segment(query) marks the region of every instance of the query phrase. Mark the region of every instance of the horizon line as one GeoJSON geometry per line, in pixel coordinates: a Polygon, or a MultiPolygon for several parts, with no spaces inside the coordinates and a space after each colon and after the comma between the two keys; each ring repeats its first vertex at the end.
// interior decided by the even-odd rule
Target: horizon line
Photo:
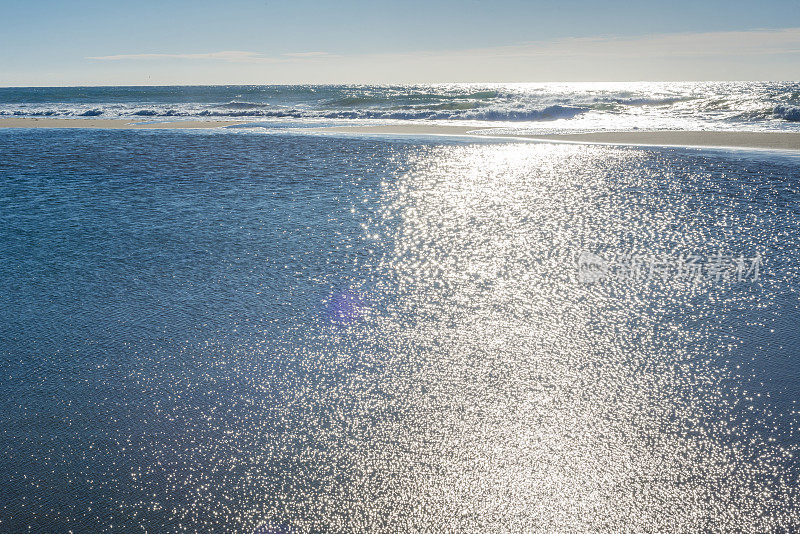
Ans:
{"type": "Polygon", "coordinates": [[[800,79],[692,79],[610,80],[560,80],[538,81],[453,81],[397,83],[373,82],[331,82],[323,83],[319,82],[309,83],[296,82],[230,83],[154,84],[142,83],[108,84],[40,85],[0,85],[0,89],[28,89],[91,88],[158,87],[189,87],[272,86],[300,87],[305,86],[383,86],[387,87],[406,86],[465,85],[536,85],[559,84],[603,84],[668,83],[800,83],[800,79]]]}

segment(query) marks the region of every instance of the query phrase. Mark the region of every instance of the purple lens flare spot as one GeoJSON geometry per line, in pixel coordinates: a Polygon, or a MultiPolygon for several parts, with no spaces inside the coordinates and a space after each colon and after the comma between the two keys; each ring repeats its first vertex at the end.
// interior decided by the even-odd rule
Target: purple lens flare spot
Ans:
{"type": "Polygon", "coordinates": [[[328,313],[332,322],[343,324],[348,324],[361,319],[365,310],[365,306],[363,301],[358,294],[350,290],[345,290],[334,293],[328,306],[328,313]]]}

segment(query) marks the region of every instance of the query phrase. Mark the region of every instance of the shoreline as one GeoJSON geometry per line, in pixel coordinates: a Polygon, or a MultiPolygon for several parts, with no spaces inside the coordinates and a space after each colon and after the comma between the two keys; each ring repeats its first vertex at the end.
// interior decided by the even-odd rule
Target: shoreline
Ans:
{"type": "Polygon", "coordinates": [[[310,131],[321,134],[329,133],[363,135],[396,135],[401,136],[430,135],[520,139],[547,142],[559,142],[589,144],[698,147],[783,150],[800,151],[800,132],[781,132],[705,131],[671,130],[612,132],[597,132],[562,134],[543,134],[494,131],[501,128],[487,128],[471,126],[445,125],[424,125],[349,126],[318,128],[310,131]]]}
{"type": "MultiPolygon", "coordinates": [[[[544,142],[556,142],[625,145],[703,147],[800,151],[800,132],[686,131],[673,130],[547,134],[503,132],[502,128],[492,127],[428,124],[397,124],[393,125],[363,125],[292,129],[286,130],[296,133],[362,135],[431,136],[455,136],[460,137],[521,139],[544,142]]],[[[34,118],[16,117],[12,118],[0,118],[0,129],[17,128],[100,129],[211,129],[258,123],[252,120],[178,120],[170,122],[155,122],[133,119],[34,118]]]]}

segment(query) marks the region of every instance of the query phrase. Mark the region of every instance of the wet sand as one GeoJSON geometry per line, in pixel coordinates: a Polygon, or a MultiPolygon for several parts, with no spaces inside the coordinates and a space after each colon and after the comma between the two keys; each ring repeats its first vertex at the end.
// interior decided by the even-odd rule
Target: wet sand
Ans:
{"type": "Polygon", "coordinates": [[[315,133],[335,133],[393,135],[429,135],[509,137],[548,141],[637,145],[751,148],[789,150],[800,150],[800,132],[738,132],[716,131],[653,131],[599,132],[551,135],[545,134],[521,133],[471,126],[410,124],[412,125],[392,125],[319,128],[314,130],[315,133]]]}

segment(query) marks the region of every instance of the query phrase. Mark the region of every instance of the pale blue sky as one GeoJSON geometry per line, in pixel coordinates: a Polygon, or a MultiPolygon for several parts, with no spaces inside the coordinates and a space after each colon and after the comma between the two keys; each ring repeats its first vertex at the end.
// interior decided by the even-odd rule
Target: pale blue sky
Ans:
{"type": "Polygon", "coordinates": [[[0,85],[364,82],[502,81],[732,79],[798,79],[800,71],[800,2],[784,0],[762,2],[734,0],[653,2],[565,0],[545,2],[505,0],[491,2],[434,0],[320,2],[315,0],[210,1],[156,1],[120,2],[92,0],[66,1],[0,0],[5,21],[0,36],[0,85]]]}

